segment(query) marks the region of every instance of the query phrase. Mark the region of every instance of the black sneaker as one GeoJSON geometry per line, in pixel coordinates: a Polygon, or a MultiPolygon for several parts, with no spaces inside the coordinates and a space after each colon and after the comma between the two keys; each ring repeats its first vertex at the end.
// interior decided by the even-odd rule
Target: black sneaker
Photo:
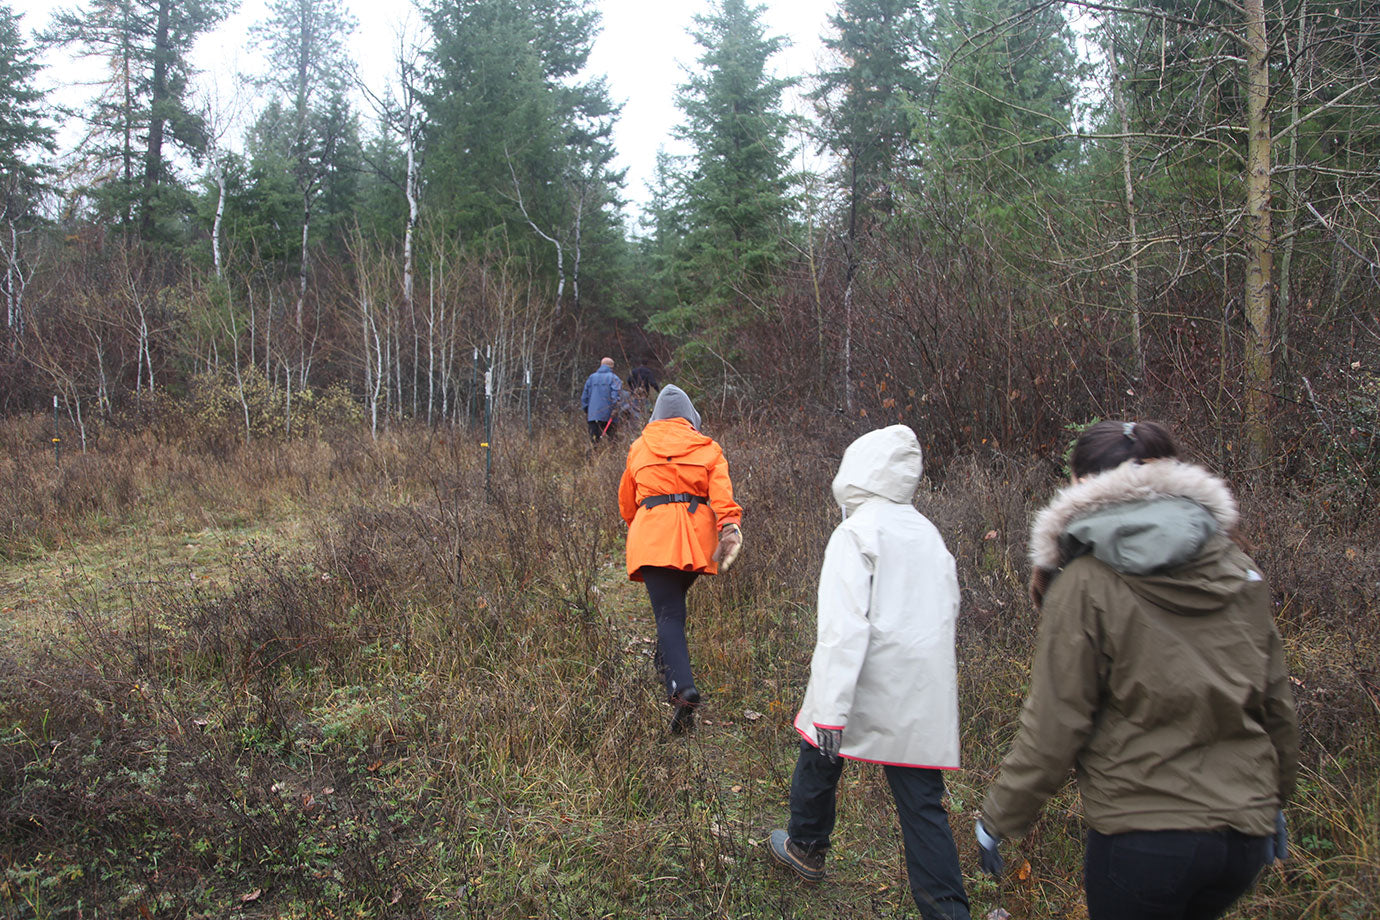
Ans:
{"type": "Polygon", "coordinates": [[[804,881],[817,882],[824,878],[825,851],[819,850],[809,851],[792,842],[785,830],[778,829],[771,832],[767,845],[769,854],[774,861],[791,870],[804,881]]]}
{"type": "Polygon", "coordinates": [[[670,724],[670,732],[675,735],[683,735],[693,730],[695,723],[695,709],[699,704],[701,697],[699,691],[692,686],[680,691],[670,699],[674,709],[670,724]]]}

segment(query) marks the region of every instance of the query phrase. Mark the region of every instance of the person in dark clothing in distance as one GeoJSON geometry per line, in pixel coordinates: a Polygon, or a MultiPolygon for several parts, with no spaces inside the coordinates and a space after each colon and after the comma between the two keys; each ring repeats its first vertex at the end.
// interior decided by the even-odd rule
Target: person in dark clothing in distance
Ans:
{"type": "Polygon", "coordinates": [[[650,358],[643,357],[638,367],[633,370],[628,379],[629,395],[629,408],[636,422],[640,426],[648,407],[652,402],[659,387],[656,376],[650,365],[650,358]]]}
{"type": "Polygon", "coordinates": [[[645,398],[658,391],[659,385],[655,373],[650,366],[650,358],[645,357],[640,360],[639,366],[632,371],[627,381],[631,392],[635,395],[645,398]]]}

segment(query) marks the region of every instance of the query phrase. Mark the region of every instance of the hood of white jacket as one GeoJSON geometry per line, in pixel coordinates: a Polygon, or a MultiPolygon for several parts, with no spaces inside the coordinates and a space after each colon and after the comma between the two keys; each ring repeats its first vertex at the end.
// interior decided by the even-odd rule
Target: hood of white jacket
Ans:
{"type": "Polygon", "coordinates": [[[915,433],[906,425],[899,424],[869,432],[858,438],[846,449],[832,485],[833,496],[847,516],[868,500],[878,496],[897,503],[911,503],[923,473],[922,451],[915,433]]]}

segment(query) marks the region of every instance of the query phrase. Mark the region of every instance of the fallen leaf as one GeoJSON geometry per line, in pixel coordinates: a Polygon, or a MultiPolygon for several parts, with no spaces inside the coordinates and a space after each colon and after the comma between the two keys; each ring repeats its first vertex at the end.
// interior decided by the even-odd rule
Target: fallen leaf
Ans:
{"type": "Polygon", "coordinates": [[[1011,915],[1005,910],[1001,908],[995,908],[986,915],[986,920],[1010,920],[1011,915]]]}
{"type": "Polygon", "coordinates": [[[997,539],[998,535],[998,531],[994,530],[989,530],[984,536],[984,541],[989,541],[997,539]]]}
{"type": "Polygon", "coordinates": [[[762,718],[762,713],[750,709],[744,710],[744,717],[750,721],[756,721],[762,718]]]}
{"type": "Polygon", "coordinates": [[[1032,873],[1032,867],[1028,860],[1023,862],[1017,874],[1019,880],[1024,881],[1028,880],[1032,873]]]}
{"type": "Polygon", "coordinates": [[[742,785],[735,784],[730,787],[730,791],[733,793],[738,793],[742,791],[742,785]]]}
{"type": "Polygon", "coordinates": [[[369,765],[368,764],[367,770],[370,772],[375,772],[381,768],[382,764],[382,759],[375,761],[369,765]]]}
{"type": "Polygon", "coordinates": [[[243,902],[250,902],[258,900],[262,893],[262,889],[254,889],[256,890],[240,896],[240,900],[243,902]]]}

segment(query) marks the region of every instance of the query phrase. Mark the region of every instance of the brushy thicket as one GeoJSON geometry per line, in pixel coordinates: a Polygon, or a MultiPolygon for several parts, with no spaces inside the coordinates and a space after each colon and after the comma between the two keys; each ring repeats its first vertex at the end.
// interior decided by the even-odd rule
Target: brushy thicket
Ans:
{"type": "MultiPolygon", "coordinates": [[[[824,544],[838,517],[828,487],[847,436],[827,424],[706,426],[724,445],[745,512],[745,557],[730,577],[701,580],[691,592],[691,653],[708,700],[699,732],[672,740],[650,657],[653,629],[645,594],[625,579],[615,494],[624,445],[590,450],[579,430],[499,430],[490,477],[472,432],[402,428],[372,443],[365,430],[314,441],[265,440],[234,448],[190,436],[185,423],[103,435],[97,449],[54,470],[39,417],[0,425],[0,559],[8,572],[113,530],[185,515],[198,520],[243,520],[284,505],[305,524],[298,545],[239,553],[220,583],[138,572],[118,591],[65,598],[63,629],[29,634],[0,653],[0,816],[6,860],[0,898],[6,917],[892,917],[914,916],[885,780],[875,767],[846,771],[829,884],[810,890],[768,867],[759,843],[784,820],[797,736],[789,723],[804,687],[813,641],[813,595],[824,544]]],[[[1237,917],[1363,918],[1380,907],[1380,688],[1377,684],[1377,524],[1329,520],[1312,495],[1239,480],[1244,537],[1273,581],[1298,694],[1307,767],[1290,816],[1295,858],[1267,873],[1237,917]]],[[[977,917],[1001,905],[1015,918],[1081,917],[1081,824],[1071,788],[1057,796],[1029,838],[1008,845],[1013,873],[999,885],[977,874],[973,811],[1013,737],[1037,620],[1023,594],[1028,518],[1056,486],[1057,457],[960,456],[931,471],[917,504],[939,527],[958,561],[964,594],[959,640],[964,769],[950,777],[950,808],[977,917]]]]}

